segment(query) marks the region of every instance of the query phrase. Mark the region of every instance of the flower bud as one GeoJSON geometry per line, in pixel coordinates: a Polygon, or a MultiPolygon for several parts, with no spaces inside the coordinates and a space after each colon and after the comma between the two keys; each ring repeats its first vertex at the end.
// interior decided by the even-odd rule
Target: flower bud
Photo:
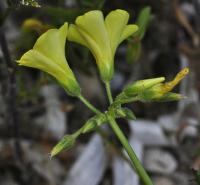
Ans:
{"type": "Polygon", "coordinates": [[[170,101],[174,100],[178,100],[184,97],[181,96],[181,95],[173,93],[169,93],[184,77],[188,74],[189,70],[188,68],[184,68],[178,73],[172,81],[165,83],[160,83],[151,87],[152,88],[147,89],[140,94],[139,96],[142,101],[163,101],[161,100],[165,101],[170,100],[170,101]]]}
{"type": "Polygon", "coordinates": [[[155,86],[155,85],[160,83],[164,81],[166,79],[163,77],[159,77],[161,78],[156,78],[141,80],[137,81],[132,84],[129,85],[123,90],[126,96],[133,96],[138,94],[153,86],[155,86]]]}
{"type": "Polygon", "coordinates": [[[55,145],[57,146],[54,146],[50,154],[51,156],[52,157],[53,157],[61,152],[65,150],[67,150],[71,148],[72,148],[75,143],[76,139],[77,138],[73,136],[75,135],[66,135],[55,145]]]}

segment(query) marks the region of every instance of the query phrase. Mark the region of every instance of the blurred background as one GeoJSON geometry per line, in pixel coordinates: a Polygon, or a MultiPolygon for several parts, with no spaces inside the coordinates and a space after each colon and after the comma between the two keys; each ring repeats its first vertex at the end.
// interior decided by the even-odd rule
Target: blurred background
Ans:
{"type": "MultiPolygon", "coordinates": [[[[128,163],[119,143],[110,129],[106,129],[106,136],[102,137],[92,132],[79,137],[75,145],[71,150],[63,152],[54,158],[50,159],[49,154],[52,148],[64,135],[72,133],[82,126],[94,114],[78,100],[67,95],[54,79],[38,70],[17,66],[15,61],[19,59],[23,53],[32,48],[35,42],[40,35],[50,28],[59,27],[65,22],[73,23],[76,17],[90,10],[101,9],[105,15],[113,9],[123,9],[128,11],[130,15],[130,23],[136,22],[141,28],[140,33],[134,35],[120,45],[115,56],[115,74],[111,84],[113,95],[117,95],[125,85],[136,80],[164,76],[169,81],[184,67],[190,67],[190,73],[175,90],[188,98],[179,102],[159,103],[135,103],[126,105],[132,109],[137,117],[135,121],[118,120],[119,125],[125,133],[140,159],[152,178],[155,185],[194,185],[200,184],[200,129],[199,125],[200,111],[199,99],[200,87],[200,46],[200,0],[163,0],[157,1],[151,0],[41,0],[36,2],[32,0],[0,0],[0,118],[0,185],[137,185],[142,184],[128,163]]],[[[94,59],[86,48],[74,43],[66,43],[66,55],[70,66],[75,73],[81,85],[83,94],[88,100],[101,110],[106,110],[108,102],[104,88],[99,78],[94,59]]]]}

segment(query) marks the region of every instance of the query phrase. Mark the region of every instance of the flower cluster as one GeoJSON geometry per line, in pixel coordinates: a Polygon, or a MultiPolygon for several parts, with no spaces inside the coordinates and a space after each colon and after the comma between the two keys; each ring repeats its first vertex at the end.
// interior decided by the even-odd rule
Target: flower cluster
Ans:
{"type": "Polygon", "coordinates": [[[39,37],[32,50],[25,53],[18,62],[21,65],[30,67],[37,68],[46,72],[55,77],[58,81],[70,95],[78,96],[80,93],[80,88],[74,75],[72,71],[69,66],[65,57],[65,45],[66,39],[73,41],[88,47],[94,56],[102,79],[104,81],[110,81],[113,75],[114,67],[114,57],[116,50],[117,46],[125,39],[137,31],[138,28],[136,24],[128,25],[127,24],[130,15],[124,10],[117,10],[110,12],[104,20],[102,12],[98,10],[94,10],[84,14],[76,19],[75,24],[68,25],[66,22],[60,29],[51,29],[46,32],[39,37]]]}
{"type": "MultiPolygon", "coordinates": [[[[22,65],[39,69],[44,71],[55,77],[58,81],[70,95],[76,96],[80,96],[80,87],[72,71],[69,66],[65,57],[65,45],[66,39],[76,42],[87,47],[93,55],[96,61],[100,74],[101,78],[104,82],[108,82],[112,79],[114,70],[114,58],[117,47],[121,42],[138,30],[138,26],[134,24],[127,24],[129,19],[129,14],[123,10],[118,9],[113,11],[112,11],[104,18],[102,12],[98,10],[94,10],[86,13],[75,20],[75,24],[68,25],[68,23],[66,23],[58,29],[50,29],[39,37],[32,50],[30,50],[24,54],[18,62],[22,65]]],[[[155,99],[165,94],[163,92],[172,90],[172,84],[175,85],[179,82],[178,77],[173,82],[165,84],[159,84],[164,81],[164,77],[152,79],[142,80],[135,83],[124,90],[125,94],[129,95],[131,93],[132,95],[138,92],[144,92],[139,94],[145,99],[155,99]],[[156,96],[154,92],[160,92],[156,96]],[[149,90],[142,91],[147,88],[149,90]],[[155,96],[154,98],[148,96],[155,96]]]]}
{"type": "MultiPolygon", "coordinates": [[[[122,132],[115,121],[116,118],[135,119],[135,115],[130,109],[122,107],[123,104],[138,101],[171,101],[182,99],[182,95],[170,92],[188,73],[189,69],[185,68],[179,72],[173,80],[164,84],[165,77],[141,80],[135,82],[125,87],[123,91],[116,97],[114,101],[111,92],[109,83],[113,76],[114,72],[114,59],[117,48],[121,42],[136,32],[139,36],[139,38],[143,37],[145,29],[141,29],[137,32],[138,26],[134,24],[128,24],[129,15],[126,11],[118,9],[110,12],[104,19],[102,12],[98,10],[95,10],[88,12],[81,16],[77,17],[74,24],[69,25],[66,23],[58,29],[50,29],[39,37],[32,49],[25,53],[18,62],[20,65],[39,69],[53,76],[61,85],[69,95],[77,97],[91,110],[96,114],[91,118],[79,129],[73,134],[64,136],[62,140],[55,146],[51,152],[51,158],[62,151],[71,148],[80,134],[84,134],[93,130],[105,123],[109,123],[112,129],[113,130],[130,157],[133,167],[142,179],[145,185],[153,185],[153,184],[135,154],[122,132]],[[81,94],[81,89],[72,70],[69,66],[65,54],[65,48],[66,40],[75,42],[88,48],[94,56],[100,75],[101,79],[105,84],[110,105],[104,113],[97,109],[84,98],[81,94]]],[[[27,22],[28,27],[35,25],[40,29],[41,23],[34,20],[27,22]]],[[[139,22],[144,19],[141,18],[139,22]]]]}

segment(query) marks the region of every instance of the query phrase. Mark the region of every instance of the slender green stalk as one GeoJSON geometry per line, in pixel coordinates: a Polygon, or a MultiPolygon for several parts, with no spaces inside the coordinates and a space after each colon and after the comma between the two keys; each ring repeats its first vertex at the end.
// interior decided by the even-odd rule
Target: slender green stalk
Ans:
{"type": "MultiPolygon", "coordinates": [[[[152,181],[151,180],[141,163],[128,141],[119,127],[117,123],[113,117],[112,115],[108,115],[108,120],[111,127],[114,132],[123,146],[130,158],[132,163],[133,168],[134,168],[144,183],[146,185],[153,185],[152,181]]],[[[111,93],[110,84],[108,83],[106,83],[106,89],[108,97],[110,104],[114,103],[113,102],[112,94],[111,93]]]]}
{"type": "Polygon", "coordinates": [[[110,105],[111,104],[113,103],[112,93],[111,92],[110,83],[108,82],[105,83],[106,90],[108,97],[110,105]]]}
{"type": "Polygon", "coordinates": [[[101,114],[101,111],[100,111],[96,108],[87,100],[81,95],[80,94],[79,98],[90,110],[97,114],[101,114]]]}
{"type": "Polygon", "coordinates": [[[112,116],[108,116],[108,119],[111,127],[120,141],[124,148],[128,154],[132,162],[132,164],[134,168],[144,183],[146,185],[153,185],[153,184],[147,173],[140,162],[131,146],[130,145],[123,133],[116,122],[115,119],[112,118],[112,116]]]}

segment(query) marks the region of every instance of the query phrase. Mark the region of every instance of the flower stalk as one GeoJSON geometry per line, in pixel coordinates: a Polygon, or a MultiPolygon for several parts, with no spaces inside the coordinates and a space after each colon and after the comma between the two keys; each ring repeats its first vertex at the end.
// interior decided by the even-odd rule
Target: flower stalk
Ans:
{"type": "Polygon", "coordinates": [[[141,163],[128,141],[119,127],[117,123],[113,118],[112,116],[108,116],[108,120],[111,127],[114,132],[119,140],[126,151],[131,160],[132,167],[134,168],[137,173],[138,174],[145,185],[153,185],[152,181],[151,180],[141,163]]]}
{"type": "MultiPolygon", "coordinates": [[[[112,115],[112,111],[111,114],[107,114],[107,118],[110,126],[117,137],[121,143],[123,147],[129,156],[131,160],[131,162],[133,169],[135,169],[138,174],[144,183],[146,185],[153,185],[152,181],[151,180],[141,163],[127,139],[124,135],[122,131],[115,120],[115,119],[112,115]]],[[[107,94],[110,104],[112,104],[113,103],[113,99],[111,93],[110,84],[108,83],[106,83],[106,88],[107,94]]]]}
{"type": "Polygon", "coordinates": [[[96,108],[86,99],[81,95],[79,95],[79,97],[80,101],[81,101],[92,111],[96,114],[101,114],[101,111],[100,111],[96,108]]]}
{"type": "Polygon", "coordinates": [[[113,99],[111,91],[110,84],[109,82],[106,82],[105,85],[108,98],[110,104],[114,103],[113,102],[113,99]]]}

